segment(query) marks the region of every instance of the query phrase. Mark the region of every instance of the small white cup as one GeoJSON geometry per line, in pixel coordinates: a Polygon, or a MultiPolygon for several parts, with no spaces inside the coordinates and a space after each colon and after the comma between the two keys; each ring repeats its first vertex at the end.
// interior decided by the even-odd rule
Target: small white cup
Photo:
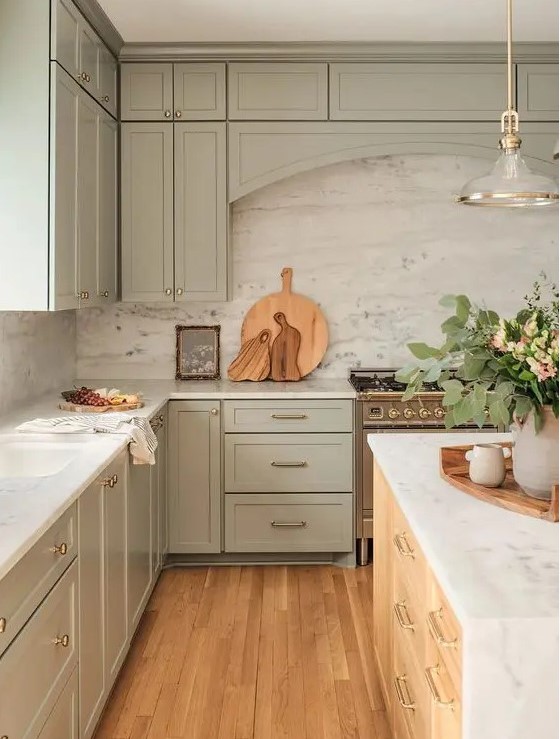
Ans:
{"type": "Polygon", "coordinates": [[[511,450],[498,444],[490,443],[488,444],[480,444],[474,445],[473,449],[466,452],[465,457],[469,463],[469,476],[472,482],[488,487],[499,487],[504,481],[506,474],[505,459],[511,457],[511,450]]]}

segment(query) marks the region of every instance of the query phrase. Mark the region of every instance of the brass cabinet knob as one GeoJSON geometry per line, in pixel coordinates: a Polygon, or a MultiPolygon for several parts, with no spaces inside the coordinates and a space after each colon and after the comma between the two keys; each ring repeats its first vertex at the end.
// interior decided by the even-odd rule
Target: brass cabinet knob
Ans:
{"type": "Polygon", "coordinates": [[[54,643],[63,647],[68,647],[70,642],[69,634],[65,634],[61,637],[56,637],[54,643]]]}
{"type": "Polygon", "coordinates": [[[59,545],[55,545],[52,550],[53,552],[54,553],[62,555],[66,555],[68,551],[68,549],[67,544],[64,542],[59,545]]]}
{"type": "Polygon", "coordinates": [[[215,416],[218,415],[219,411],[217,408],[212,408],[210,412],[210,414],[215,416]]]}
{"type": "Polygon", "coordinates": [[[79,76],[79,78],[83,81],[88,81],[88,75],[84,72],[82,72],[79,76]]]}
{"type": "Polygon", "coordinates": [[[176,110],[175,113],[175,117],[177,118],[181,118],[182,114],[183,113],[179,110],[176,110]]]}
{"type": "Polygon", "coordinates": [[[7,623],[7,621],[5,617],[1,617],[0,620],[0,633],[4,633],[6,629],[7,623]]]}
{"type": "Polygon", "coordinates": [[[78,298],[82,300],[86,300],[89,299],[89,292],[87,291],[80,291],[82,292],[78,293],[78,298]]]}
{"type": "Polygon", "coordinates": [[[115,476],[112,477],[103,479],[100,484],[104,487],[108,487],[113,488],[115,484],[114,477],[115,476]]]}
{"type": "Polygon", "coordinates": [[[112,477],[113,484],[116,485],[118,482],[118,475],[116,474],[115,473],[112,477]]]}
{"type": "Polygon", "coordinates": [[[172,115],[170,110],[166,110],[164,111],[164,115],[166,118],[170,118],[171,116],[172,115]]]}
{"type": "Polygon", "coordinates": [[[176,290],[176,294],[179,296],[181,296],[183,293],[184,292],[182,288],[177,288],[176,290]]]}
{"type": "Polygon", "coordinates": [[[164,290],[166,296],[168,296],[172,295],[172,291],[173,292],[171,288],[166,288],[165,291],[164,290]]]}
{"type": "Polygon", "coordinates": [[[103,291],[100,294],[101,297],[108,298],[109,296],[109,291],[107,290],[103,291]]]}
{"type": "Polygon", "coordinates": [[[107,103],[110,101],[110,97],[108,95],[104,95],[103,97],[103,101],[107,103]]]}
{"type": "Polygon", "coordinates": [[[163,414],[160,414],[158,417],[158,421],[163,424],[165,419],[164,418],[163,414]]]}

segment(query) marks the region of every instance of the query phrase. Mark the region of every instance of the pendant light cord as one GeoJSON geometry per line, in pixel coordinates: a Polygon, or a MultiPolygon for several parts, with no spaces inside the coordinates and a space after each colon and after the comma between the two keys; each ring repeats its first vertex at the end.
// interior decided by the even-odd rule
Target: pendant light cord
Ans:
{"type": "MultiPolygon", "coordinates": [[[[512,0],[506,0],[507,4],[507,60],[508,68],[507,75],[508,73],[507,82],[507,108],[509,113],[511,113],[513,109],[513,73],[512,50],[512,0]]],[[[511,115],[510,117],[510,126],[511,124],[511,115]]]]}

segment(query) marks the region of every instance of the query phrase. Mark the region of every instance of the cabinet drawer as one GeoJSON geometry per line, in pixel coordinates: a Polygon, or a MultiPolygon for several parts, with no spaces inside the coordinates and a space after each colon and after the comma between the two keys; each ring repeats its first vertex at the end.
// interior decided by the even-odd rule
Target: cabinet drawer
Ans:
{"type": "Polygon", "coordinates": [[[462,681],[462,632],[461,627],[443,592],[434,578],[432,577],[430,605],[427,622],[432,640],[439,654],[438,661],[443,663],[448,671],[456,692],[460,696],[462,681]]]}
{"type": "Polygon", "coordinates": [[[135,121],[173,121],[173,65],[169,63],[126,63],[121,65],[121,100],[120,111],[122,120],[135,121]]]}
{"type": "Polygon", "coordinates": [[[38,609],[17,638],[0,660],[0,736],[16,737],[23,739],[35,737],[51,712],[61,691],[77,664],[77,634],[78,574],[77,563],[74,562],[38,609]]]}
{"type": "Polygon", "coordinates": [[[353,404],[351,400],[301,400],[277,401],[224,401],[224,432],[247,433],[276,433],[285,432],[340,433],[353,431],[353,404]]]}
{"type": "Polygon", "coordinates": [[[392,608],[394,641],[400,641],[405,652],[413,657],[419,670],[423,668],[425,664],[428,634],[428,629],[426,621],[426,603],[420,604],[416,599],[411,597],[409,590],[399,572],[395,570],[393,580],[393,595],[392,608]]]}
{"type": "Polygon", "coordinates": [[[352,494],[316,495],[287,495],[254,494],[225,496],[225,552],[338,552],[351,551],[353,544],[352,518],[352,494]]]}
{"type": "Polygon", "coordinates": [[[415,537],[406,519],[397,504],[395,502],[393,513],[391,545],[395,576],[399,578],[406,588],[410,599],[419,607],[425,607],[428,602],[428,569],[426,561],[415,537]]]}
{"type": "Polygon", "coordinates": [[[233,120],[327,120],[327,65],[308,63],[233,63],[229,65],[228,76],[229,83],[228,110],[229,118],[233,120]]]}
{"type": "Polygon", "coordinates": [[[72,505],[0,582],[0,655],[2,654],[61,575],[75,557],[77,552],[76,513],[76,506],[72,505]]]}
{"type": "Polygon", "coordinates": [[[558,121],[559,96],[558,64],[518,64],[517,69],[518,105],[519,114],[522,121],[558,121]]]}
{"type": "Polygon", "coordinates": [[[444,739],[460,739],[462,722],[461,695],[456,689],[444,663],[441,662],[438,652],[434,645],[430,645],[427,666],[424,671],[424,677],[428,690],[430,705],[431,724],[432,736],[444,739]]]}
{"type": "Polygon", "coordinates": [[[374,63],[366,64],[343,63],[330,65],[330,120],[496,120],[502,111],[495,106],[503,97],[504,74],[502,65],[482,64],[428,64],[394,63],[390,64],[374,63]]]}
{"type": "Polygon", "coordinates": [[[392,725],[404,724],[407,728],[410,739],[427,739],[431,736],[428,731],[429,725],[429,690],[423,672],[417,664],[401,639],[395,637],[393,651],[393,716],[392,725]]]}
{"type": "Polygon", "coordinates": [[[294,492],[352,492],[353,483],[352,434],[225,434],[225,493],[294,492]]]}
{"type": "Polygon", "coordinates": [[[174,79],[174,114],[176,120],[226,120],[226,98],[225,63],[183,63],[174,65],[173,73],[174,79]]]}
{"type": "Polygon", "coordinates": [[[76,667],[40,733],[38,739],[78,739],[79,735],[78,728],[78,670],[76,667]]]}

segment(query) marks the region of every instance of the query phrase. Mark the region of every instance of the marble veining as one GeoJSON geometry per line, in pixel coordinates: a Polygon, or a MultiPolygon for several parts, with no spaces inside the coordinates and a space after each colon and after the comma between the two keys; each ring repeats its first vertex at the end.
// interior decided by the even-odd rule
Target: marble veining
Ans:
{"type": "Polygon", "coordinates": [[[488,169],[488,161],[462,156],[407,155],[387,156],[340,163],[291,177],[242,198],[234,204],[232,229],[233,291],[231,302],[166,305],[125,304],[79,311],[77,318],[77,359],[79,376],[102,377],[173,378],[175,367],[174,324],[221,324],[222,375],[238,350],[242,317],[257,299],[280,288],[280,270],[286,265],[294,266],[294,290],[312,297],[325,312],[330,330],[330,347],[316,375],[344,377],[350,366],[397,366],[409,358],[405,345],[416,338],[437,341],[444,310],[437,305],[440,295],[451,292],[466,293],[506,314],[512,314],[540,271],[557,274],[558,212],[521,212],[459,207],[451,198],[467,180],[488,169]]]}

